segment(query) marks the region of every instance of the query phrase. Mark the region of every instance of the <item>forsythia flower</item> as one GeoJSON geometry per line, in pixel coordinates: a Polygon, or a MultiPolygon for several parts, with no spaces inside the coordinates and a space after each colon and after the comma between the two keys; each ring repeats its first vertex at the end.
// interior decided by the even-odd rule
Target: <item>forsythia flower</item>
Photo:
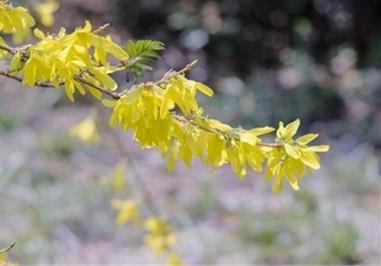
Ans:
{"type": "Polygon", "coordinates": [[[273,191],[277,192],[282,189],[284,179],[287,179],[293,189],[299,189],[299,179],[307,173],[311,172],[311,169],[320,169],[320,160],[317,154],[319,152],[326,152],[330,149],[328,145],[307,146],[307,144],[317,138],[319,134],[307,134],[300,137],[295,140],[293,138],[297,131],[300,125],[300,120],[298,119],[284,127],[283,122],[280,122],[277,132],[277,143],[282,144],[278,148],[274,148],[269,151],[267,167],[266,178],[270,178],[274,176],[275,180],[273,184],[273,191]]]}
{"type": "Polygon", "coordinates": [[[84,82],[110,90],[115,90],[118,84],[108,75],[115,70],[107,60],[108,54],[112,55],[117,59],[123,61],[128,59],[128,54],[119,46],[113,42],[110,36],[103,37],[92,32],[92,27],[90,22],[86,21],[85,26],[77,29],[71,34],[67,34],[63,28],[57,35],[46,35],[36,28],[33,33],[41,40],[38,43],[28,48],[29,55],[27,61],[16,60],[17,63],[12,64],[14,69],[20,69],[23,79],[25,85],[33,86],[39,82],[43,83],[47,82],[56,87],[64,84],[66,94],[70,100],[74,100],[74,93],[76,89],[82,94],[86,93],[86,89],[90,91],[95,97],[100,98],[103,94],[91,86],[85,85],[84,82]],[[85,81],[80,83],[79,79],[85,81]]]}
{"type": "Polygon", "coordinates": [[[270,145],[262,142],[261,136],[271,132],[275,129],[269,126],[246,130],[242,128],[233,128],[228,125],[216,120],[203,117],[202,110],[198,105],[196,99],[196,92],[200,91],[208,95],[212,95],[211,89],[196,82],[188,80],[182,75],[178,75],[162,83],[145,83],[134,87],[122,95],[121,99],[115,102],[110,122],[112,126],[118,124],[125,130],[132,130],[134,138],[145,148],[157,147],[167,159],[167,167],[170,171],[178,160],[182,160],[187,166],[191,166],[192,160],[197,157],[203,162],[215,168],[224,164],[229,163],[236,174],[243,179],[247,175],[248,166],[255,171],[262,172],[262,165],[267,160],[266,178],[276,177],[272,191],[277,192],[282,188],[283,180],[287,179],[294,189],[299,189],[299,180],[304,174],[320,167],[318,152],[328,151],[328,145],[308,146],[306,145],[318,136],[317,134],[308,134],[293,140],[300,123],[299,119],[286,126],[280,123],[277,133],[276,143],[270,145]],[[177,107],[183,115],[176,115],[177,107]]]}
{"type": "Polygon", "coordinates": [[[100,139],[98,130],[97,129],[95,119],[95,115],[91,114],[90,115],[80,122],[76,124],[71,128],[69,132],[71,136],[79,138],[81,140],[86,143],[91,144],[98,143],[100,139]]]}
{"type": "Polygon", "coordinates": [[[139,214],[139,210],[137,202],[133,200],[123,200],[125,201],[119,200],[113,200],[112,203],[112,207],[118,211],[118,213],[116,219],[116,223],[121,225],[131,221],[131,222],[138,223],[140,218],[139,214]]]}
{"type": "Polygon", "coordinates": [[[172,247],[175,242],[175,235],[171,231],[167,223],[163,219],[156,217],[151,217],[146,220],[144,225],[149,234],[145,238],[145,242],[153,249],[156,255],[160,255],[165,252],[171,251],[172,247]]]}
{"type": "Polygon", "coordinates": [[[33,6],[34,9],[39,17],[39,18],[41,22],[44,26],[49,27],[53,25],[54,23],[54,18],[53,13],[59,8],[59,4],[60,3],[55,0],[44,0],[44,1],[33,6]]]}
{"type": "Polygon", "coordinates": [[[30,15],[26,9],[22,7],[13,7],[9,4],[4,1],[0,0],[0,32],[2,32],[13,35],[13,39],[17,42],[20,42],[24,38],[29,35],[30,29],[35,23],[34,19],[30,15]]]}
{"type": "MultiPolygon", "coordinates": [[[[90,22],[86,21],[85,25],[67,34],[64,28],[54,35],[46,35],[37,28],[33,32],[39,40],[36,44],[12,50],[12,56],[7,75],[30,86],[40,85],[57,87],[64,85],[68,98],[73,101],[75,91],[84,94],[88,91],[98,99],[102,98],[102,92],[112,97],[113,101],[102,99],[104,105],[113,108],[110,122],[111,126],[118,125],[123,129],[132,131],[134,139],[144,148],[157,147],[167,160],[167,169],[172,169],[179,160],[189,167],[196,158],[215,169],[225,164],[230,164],[233,171],[242,179],[246,176],[249,168],[258,172],[262,171],[263,163],[267,163],[266,178],[274,177],[273,192],[279,191],[282,187],[285,178],[294,189],[299,189],[299,180],[304,174],[320,167],[318,152],[328,151],[328,145],[308,146],[308,143],[316,138],[318,134],[308,134],[293,140],[301,121],[295,121],[286,126],[280,123],[277,131],[276,143],[263,143],[261,137],[275,130],[268,126],[250,129],[235,128],[216,120],[205,117],[197,101],[197,92],[212,97],[213,90],[201,83],[186,78],[184,74],[194,63],[189,65],[180,71],[169,71],[157,82],[142,83],[120,93],[110,92],[117,89],[117,84],[110,76],[112,72],[130,68],[128,51],[135,60],[134,49],[124,49],[113,42],[110,36],[98,36],[98,30],[93,31],[90,22]],[[109,54],[121,62],[118,66],[111,65],[108,59],[109,54]]],[[[23,8],[13,8],[0,0],[0,31],[14,34],[25,32],[34,22],[23,8]]],[[[72,128],[70,133],[91,144],[100,140],[93,118],[88,118],[72,128]]],[[[47,23],[52,23],[51,13],[57,6],[54,0],[44,0],[47,5],[41,9],[47,23]]],[[[119,187],[123,184],[119,174],[114,174],[114,187],[119,187]]],[[[0,57],[6,55],[7,47],[0,51],[0,57]]],[[[143,45],[139,44],[135,50],[147,49],[143,45]]],[[[145,52],[151,58],[154,52],[145,52]]],[[[4,40],[0,39],[0,44],[4,44],[4,40]]]]}
{"type": "Polygon", "coordinates": [[[259,136],[274,131],[271,127],[256,128],[249,130],[235,129],[216,120],[203,118],[201,109],[198,105],[196,99],[196,92],[200,91],[207,95],[212,96],[212,89],[200,83],[189,80],[180,75],[163,84],[147,83],[136,86],[123,95],[121,99],[116,101],[110,123],[113,126],[118,124],[125,130],[132,129],[134,138],[145,148],[158,147],[168,159],[167,168],[172,169],[176,161],[180,159],[189,167],[193,159],[197,157],[204,162],[213,166],[218,167],[226,163],[230,163],[233,169],[241,178],[247,174],[247,164],[255,171],[262,171],[262,164],[266,157],[262,148],[257,145],[260,141],[259,136]],[[174,109],[177,107],[188,116],[189,120],[174,114],[174,109]]]}

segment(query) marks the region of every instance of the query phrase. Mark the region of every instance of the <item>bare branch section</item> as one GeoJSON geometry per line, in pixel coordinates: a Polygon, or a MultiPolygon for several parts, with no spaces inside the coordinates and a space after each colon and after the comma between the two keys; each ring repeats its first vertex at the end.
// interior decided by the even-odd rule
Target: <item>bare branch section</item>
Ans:
{"type": "Polygon", "coordinates": [[[11,243],[8,247],[7,247],[3,249],[0,249],[0,253],[6,253],[10,251],[16,244],[16,242],[11,243]]]}

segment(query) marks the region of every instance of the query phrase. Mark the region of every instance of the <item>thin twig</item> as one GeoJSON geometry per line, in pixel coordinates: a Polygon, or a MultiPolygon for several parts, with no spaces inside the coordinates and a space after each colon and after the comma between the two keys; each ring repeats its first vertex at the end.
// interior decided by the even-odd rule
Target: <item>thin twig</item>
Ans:
{"type": "Polygon", "coordinates": [[[79,77],[75,78],[75,80],[83,84],[91,87],[103,93],[116,100],[120,99],[122,97],[116,92],[110,91],[99,86],[86,81],[82,77],[79,77]]]}
{"type": "Polygon", "coordinates": [[[92,32],[95,34],[98,34],[102,32],[112,24],[109,23],[107,23],[101,26],[92,32]]]}
{"type": "MultiPolygon", "coordinates": [[[[23,81],[23,79],[21,77],[15,76],[6,71],[1,71],[0,69],[0,75],[4,76],[11,79],[15,80],[22,83],[23,81]]],[[[54,87],[52,84],[42,83],[38,82],[34,84],[39,87],[43,87],[47,88],[54,87]]]]}
{"type": "MultiPolygon", "coordinates": [[[[215,133],[220,134],[224,136],[226,135],[226,132],[223,131],[215,128],[209,128],[197,122],[196,120],[189,118],[188,117],[175,114],[174,117],[179,121],[183,123],[188,123],[199,129],[203,130],[210,133],[217,134],[215,133]]],[[[278,148],[283,146],[283,144],[279,143],[271,143],[257,142],[256,145],[266,147],[274,148],[278,148]]],[[[239,140],[239,137],[236,138],[239,140]]]]}
{"type": "Polygon", "coordinates": [[[170,70],[165,73],[161,79],[155,82],[155,84],[158,84],[163,83],[172,78],[178,75],[183,74],[186,72],[187,72],[192,69],[192,68],[197,62],[197,60],[194,60],[194,61],[188,64],[182,69],[178,71],[172,71],[170,70]]]}
{"type": "Polygon", "coordinates": [[[1,51],[2,50],[4,50],[12,54],[13,54],[17,53],[13,50],[14,49],[6,45],[2,44],[0,46],[1,51]]]}
{"type": "Polygon", "coordinates": [[[11,243],[8,247],[7,247],[3,249],[0,249],[0,253],[6,253],[10,251],[16,244],[16,242],[11,243]]]}

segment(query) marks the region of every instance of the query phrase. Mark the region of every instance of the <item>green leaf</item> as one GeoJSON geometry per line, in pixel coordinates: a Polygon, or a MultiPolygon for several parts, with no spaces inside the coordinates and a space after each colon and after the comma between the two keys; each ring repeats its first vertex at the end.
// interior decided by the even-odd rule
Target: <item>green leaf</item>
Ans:
{"type": "Polygon", "coordinates": [[[162,42],[151,40],[140,40],[136,41],[129,41],[124,49],[130,55],[129,61],[131,65],[128,67],[128,71],[131,73],[134,78],[138,78],[142,75],[145,70],[152,70],[151,65],[153,61],[159,58],[158,52],[164,49],[164,46],[162,42]]]}

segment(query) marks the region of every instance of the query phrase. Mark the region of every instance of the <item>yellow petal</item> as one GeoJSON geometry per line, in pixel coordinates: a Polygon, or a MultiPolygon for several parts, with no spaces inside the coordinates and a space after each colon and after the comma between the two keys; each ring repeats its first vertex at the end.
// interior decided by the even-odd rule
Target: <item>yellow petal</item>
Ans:
{"type": "Polygon", "coordinates": [[[301,120],[297,119],[296,120],[288,124],[285,128],[284,137],[287,138],[292,138],[296,133],[300,125],[300,121],[301,120]]]}
{"type": "Polygon", "coordinates": [[[305,148],[306,151],[319,152],[325,152],[329,151],[330,146],[328,145],[314,145],[316,146],[312,146],[305,148]]]}
{"type": "Polygon", "coordinates": [[[258,136],[270,133],[274,131],[275,129],[271,127],[267,126],[263,127],[255,128],[249,130],[249,132],[253,133],[254,135],[258,136]]]}
{"type": "Polygon", "coordinates": [[[14,71],[19,70],[19,69],[21,65],[21,55],[20,53],[16,53],[12,58],[11,62],[10,63],[9,70],[10,72],[14,71]]]}
{"type": "Polygon", "coordinates": [[[196,88],[200,91],[206,95],[210,97],[212,97],[214,93],[212,89],[204,84],[199,82],[196,83],[196,88]]]}
{"type": "Polygon", "coordinates": [[[43,39],[45,38],[45,34],[40,30],[41,29],[35,28],[33,31],[34,36],[38,38],[39,39],[43,39]]]}
{"type": "Polygon", "coordinates": [[[299,159],[300,155],[300,152],[295,147],[291,145],[286,143],[285,145],[284,143],[284,147],[287,154],[296,159],[299,159]]]}
{"type": "Polygon", "coordinates": [[[315,152],[310,152],[302,151],[300,160],[305,164],[315,170],[320,169],[320,165],[319,158],[316,154],[315,152]]]}
{"type": "Polygon", "coordinates": [[[316,134],[310,133],[311,134],[307,134],[300,137],[296,139],[296,142],[301,145],[305,145],[317,138],[319,135],[320,134],[316,134]]]}

